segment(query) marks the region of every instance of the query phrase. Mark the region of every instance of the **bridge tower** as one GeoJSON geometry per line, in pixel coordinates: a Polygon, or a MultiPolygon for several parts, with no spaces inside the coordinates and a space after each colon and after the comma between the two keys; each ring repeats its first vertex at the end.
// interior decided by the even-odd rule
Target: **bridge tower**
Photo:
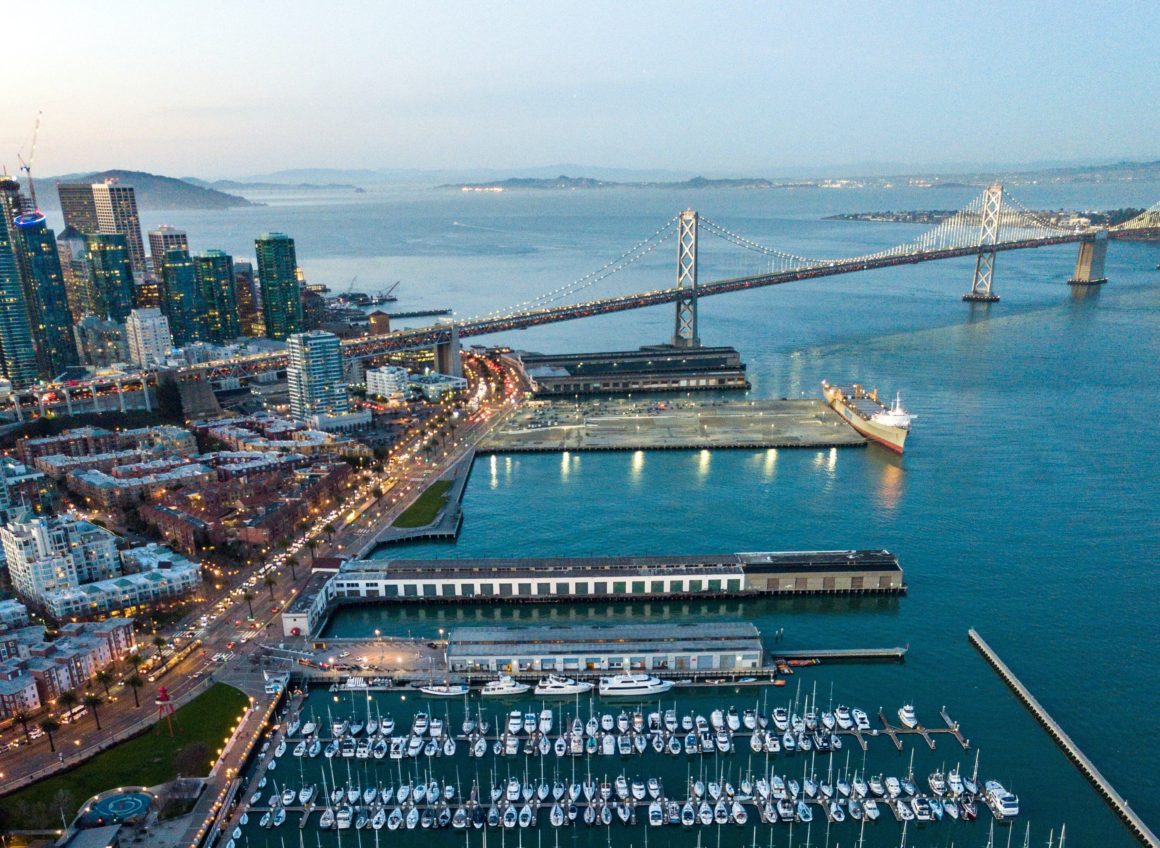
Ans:
{"type": "Polygon", "coordinates": [[[996,183],[988,187],[983,196],[979,247],[971,290],[963,296],[963,301],[996,302],[1000,299],[992,290],[995,256],[994,245],[998,242],[1002,207],[1003,185],[996,183]]]}
{"type": "Polygon", "coordinates": [[[437,342],[434,347],[434,364],[436,372],[456,377],[462,377],[462,362],[460,354],[460,342],[458,328],[453,322],[448,322],[449,340],[437,342]]]}
{"type": "Polygon", "coordinates": [[[699,215],[695,211],[688,209],[679,215],[677,249],[677,289],[689,289],[690,295],[676,301],[675,329],[672,342],[675,347],[690,348],[699,347],[697,304],[697,244],[699,215]]]}
{"type": "Polygon", "coordinates": [[[1099,285],[1107,282],[1104,269],[1108,240],[1108,230],[1097,230],[1089,236],[1085,235],[1080,244],[1079,252],[1073,276],[1067,283],[1077,286],[1099,285]]]}

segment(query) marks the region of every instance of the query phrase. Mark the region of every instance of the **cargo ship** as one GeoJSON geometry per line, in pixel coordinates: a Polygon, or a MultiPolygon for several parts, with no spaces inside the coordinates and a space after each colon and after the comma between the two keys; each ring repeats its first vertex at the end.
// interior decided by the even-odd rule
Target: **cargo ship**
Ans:
{"type": "Polygon", "coordinates": [[[893,406],[888,407],[879,401],[876,389],[867,392],[861,385],[855,384],[848,388],[832,386],[823,380],[822,387],[826,402],[859,433],[891,450],[901,454],[911,425],[911,417],[901,406],[900,395],[896,395],[893,406]]]}

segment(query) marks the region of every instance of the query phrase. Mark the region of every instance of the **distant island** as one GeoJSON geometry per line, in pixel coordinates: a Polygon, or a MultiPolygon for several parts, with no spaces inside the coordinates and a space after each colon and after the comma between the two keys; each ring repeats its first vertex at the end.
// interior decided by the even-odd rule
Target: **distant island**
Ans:
{"type": "MultiPolygon", "coordinates": [[[[180,179],[138,171],[116,169],[97,172],[68,174],[48,179],[49,183],[70,182],[96,183],[111,180],[134,187],[138,206],[142,208],[158,210],[203,209],[211,210],[258,206],[262,205],[238,196],[180,179]]],[[[59,199],[55,191],[42,191],[39,196],[44,205],[50,208],[58,208],[59,199]]]]}
{"type": "Polygon", "coordinates": [[[270,191],[289,190],[316,191],[347,191],[357,193],[365,193],[365,189],[353,184],[343,183],[327,183],[323,184],[307,182],[287,183],[255,181],[216,180],[211,182],[194,177],[181,177],[182,181],[204,188],[222,192],[252,190],[270,191]]]}
{"type": "MultiPolygon", "coordinates": [[[[1088,225],[1093,226],[1114,226],[1132,219],[1145,212],[1143,208],[1122,208],[1111,210],[1100,211],[1086,210],[1039,210],[1034,213],[1046,221],[1058,226],[1088,225]]],[[[845,213],[826,216],[823,220],[833,220],[884,223],[899,223],[936,225],[953,216],[958,210],[907,210],[845,213]]]]}
{"type": "MultiPolygon", "coordinates": [[[[612,188],[637,188],[667,190],[726,189],[759,190],[815,188],[823,189],[915,188],[982,188],[997,180],[1009,186],[1049,184],[1079,184],[1160,181],[1160,161],[1148,162],[1123,162],[1101,165],[1004,172],[942,175],[913,175],[791,179],[758,177],[718,178],[695,177],[682,181],[612,181],[563,175],[552,178],[509,178],[486,182],[446,183],[435,188],[470,192],[592,190],[612,188]]],[[[928,214],[937,214],[938,210],[931,210],[928,214]]]]}
{"type": "Polygon", "coordinates": [[[816,187],[811,181],[775,181],[763,178],[739,178],[711,179],[699,176],[683,181],[655,182],[624,182],[608,181],[585,177],[571,177],[562,175],[554,178],[510,178],[493,182],[477,183],[454,183],[437,186],[438,189],[452,189],[467,192],[501,192],[511,190],[583,190],[613,188],[644,188],[670,190],[715,188],[760,189],[802,187],[816,187]]]}

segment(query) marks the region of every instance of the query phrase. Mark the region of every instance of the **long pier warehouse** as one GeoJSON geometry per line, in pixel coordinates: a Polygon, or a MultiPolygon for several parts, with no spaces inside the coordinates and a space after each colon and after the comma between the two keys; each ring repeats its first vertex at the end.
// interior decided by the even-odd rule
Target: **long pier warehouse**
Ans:
{"type": "Polygon", "coordinates": [[[317,573],[282,616],[286,636],[314,635],[334,608],[345,603],[373,602],[384,603],[450,603],[506,601],[519,603],[811,594],[898,594],[906,591],[899,559],[886,550],[769,552],[682,556],[429,560],[356,560],[343,564],[334,574],[317,573]]]}
{"type": "Polygon", "coordinates": [[[449,635],[447,653],[448,669],[453,672],[486,672],[531,673],[599,671],[713,671],[756,670],[762,667],[763,649],[760,634],[752,623],[557,625],[536,628],[492,626],[454,628],[449,635]]]}

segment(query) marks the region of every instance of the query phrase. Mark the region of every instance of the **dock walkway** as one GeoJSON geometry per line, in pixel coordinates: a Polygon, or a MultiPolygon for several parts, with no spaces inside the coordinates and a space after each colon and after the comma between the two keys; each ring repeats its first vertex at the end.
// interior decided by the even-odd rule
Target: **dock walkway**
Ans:
{"type": "Polygon", "coordinates": [[[1118,815],[1142,844],[1156,848],[1160,843],[1155,835],[1080,749],[981,636],[973,628],[968,630],[969,640],[1017,696],[1118,815]]]}

